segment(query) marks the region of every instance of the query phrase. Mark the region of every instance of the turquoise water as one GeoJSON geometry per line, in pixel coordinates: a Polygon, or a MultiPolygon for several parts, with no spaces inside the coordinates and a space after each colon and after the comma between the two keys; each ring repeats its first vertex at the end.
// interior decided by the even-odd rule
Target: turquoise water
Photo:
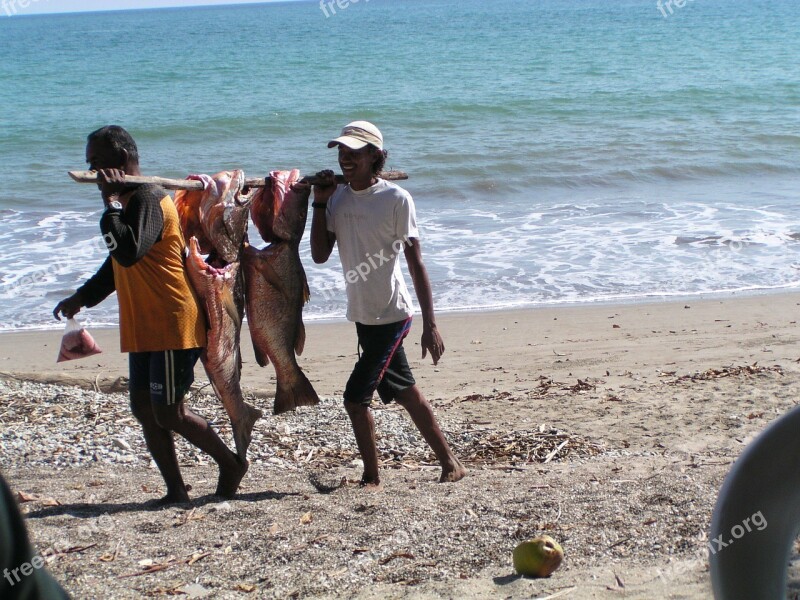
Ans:
{"type": "MultiPolygon", "coordinates": [[[[3,263],[0,269],[0,328],[23,328],[50,325],[52,306],[89,276],[103,259],[97,238],[100,203],[96,188],[71,183],[65,171],[83,167],[85,134],[108,122],[126,126],[138,141],[145,173],[176,177],[237,167],[254,176],[293,166],[306,172],[335,167],[335,154],[324,145],[348,120],[371,119],[384,131],[390,166],[410,172],[407,186],[417,201],[425,257],[439,310],[623,299],[798,287],[800,280],[797,237],[800,203],[800,15],[793,0],[694,0],[664,17],[654,1],[562,0],[516,1],[372,0],[359,2],[326,17],[317,2],[0,18],[0,218],[3,263]]],[[[344,316],[342,277],[336,260],[320,268],[312,264],[306,242],[302,248],[313,296],[307,318],[344,316]]],[[[85,313],[94,324],[116,322],[114,299],[85,313]]]]}

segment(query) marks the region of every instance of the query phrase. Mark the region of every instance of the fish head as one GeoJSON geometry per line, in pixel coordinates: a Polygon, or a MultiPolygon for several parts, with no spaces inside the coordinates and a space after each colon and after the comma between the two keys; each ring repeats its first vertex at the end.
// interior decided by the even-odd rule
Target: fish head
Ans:
{"type": "Polygon", "coordinates": [[[295,169],[290,171],[274,171],[270,173],[269,184],[253,203],[251,207],[251,214],[263,239],[268,242],[289,241],[299,241],[303,234],[308,212],[308,201],[310,194],[310,186],[304,190],[296,190],[291,187],[300,180],[300,171],[295,169]]]}
{"type": "Polygon", "coordinates": [[[240,263],[236,262],[217,267],[206,262],[201,255],[197,238],[191,238],[188,245],[187,270],[191,284],[196,294],[203,302],[209,327],[213,328],[219,325],[218,321],[221,307],[229,315],[236,328],[240,327],[242,318],[235,299],[236,293],[236,286],[240,263]]]}
{"type": "Polygon", "coordinates": [[[224,265],[220,267],[210,264],[203,259],[201,248],[197,239],[193,237],[190,240],[187,248],[188,252],[187,265],[190,275],[199,275],[203,277],[214,278],[219,278],[232,287],[234,281],[238,273],[240,263],[236,262],[224,265]]]}
{"type": "Polygon", "coordinates": [[[207,189],[200,205],[200,219],[205,233],[218,256],[228,263],[238,261],[247,230],[250,204],[253,195],[243,194],[245,178],[242,170],[220,172],[212,177],[214,184],[207,189]]]}
{"type": "Polygon", "coordinates": [[[201,224],[200,215],[200,203],[204,193],[203,191],[191,190],[177,190],[174,196],[174,202],[179,218],[179,223],[184,239],[189,240],[194,237],[199,246],[201,253],[208,254],[212,248],[211,242],[206,236],[201,224]]]}

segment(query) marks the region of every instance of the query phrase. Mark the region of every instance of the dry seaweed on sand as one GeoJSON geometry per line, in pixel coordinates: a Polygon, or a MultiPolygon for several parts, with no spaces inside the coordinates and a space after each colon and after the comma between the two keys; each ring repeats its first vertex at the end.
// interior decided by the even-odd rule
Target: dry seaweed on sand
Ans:
{"type": "MultiPolygon", "coordinates": [[[[101,462],[118,464],[151,462],[137,423],[130,413],[126,395],[101,393],[60,386],[12,381],[0,382],[6,400],[1,418],[6,427],[0,433],[0,457],[11,460],[22,455],[28,463],[62,467],[101,462]]],[[[301,408],[297,412],[260,421],[254,431],[249,458],[253,464],[267,464],[281,468],[330,468],[350,465],[359,458],[350,422],[338,398],[323,398],[319,408],[301,408]]],[[[471,466],[520,465],[564,460],[568,457],[592,457],[604,452],[603,444],[544,425],[528,430],[495,430],[445,418],[442,423],[448,438],[462,461],[471,466]]],[[[435,457],[401,407],[377,405],[374,410],[380,459],[382,467],[414,469],[435,465],[435,457]]],[[[196,392],[188,401],[191,407],[218,427],[224,439],[230,438],[230,427],[224,412],[215,396],[196,392]]],[[[179,459],[185,464],[206,464],[209,458],[187,444],[179,459]]]]}
{"type": "Polygon", "coordinates": [[[468,464],[513,464],[546,463],[558,458],[563,459],[570,455],[584,457],[597,456],[605,451],[603,445],[575,435],[542,425],[536,430],[518,430],[506,431],[484,430],[465,430],[455,435],[452,439],[460,459],[468,464]]]}
{"type": "MultiPolygon", "coordinates": [[[[766,375],[772,373],[783,375],[784,371],[782,367],[778,365],[768,366],[759,366],[757,362],[751,365],[731,366],[727,366],[719,368],[712,368],[702,372],[698,372],[681,376],[674,380],[668,383],[672,385],[680,383],[690,382],[707,381],[730,377],[749,377],[766,375]]],[[[664,374],[675,374],[673,372],[664,374]]]]}

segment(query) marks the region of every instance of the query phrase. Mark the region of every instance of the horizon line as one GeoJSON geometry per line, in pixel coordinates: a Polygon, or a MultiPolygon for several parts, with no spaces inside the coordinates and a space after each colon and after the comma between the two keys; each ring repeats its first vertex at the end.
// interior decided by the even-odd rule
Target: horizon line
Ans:
{"type": "Polygon", "coordinates": [[[19,0],[4,0],[0,6],[0,23],[4,16],[10,17],[32,17],[54,15],[89,14],[94,13],[126,12],[154,10],[166,10],[199,8],[232,7],[251,6],[262,4],[294,3],[314,0],[258,0],[250,2],[246,0],[238,0],[234,2],[224,2],[216,1],[207,3],[185,4],[146,7],[94,8],[26,12],[34,2],[39,4],[39,0],[27,0],[28,6],[24,8],[25,12],[19,12],[16,5],[19,0]]]}

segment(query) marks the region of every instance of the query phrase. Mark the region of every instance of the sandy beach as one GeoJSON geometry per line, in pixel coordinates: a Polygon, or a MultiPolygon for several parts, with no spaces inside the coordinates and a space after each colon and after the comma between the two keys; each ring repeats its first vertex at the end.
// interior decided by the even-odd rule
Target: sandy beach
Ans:
{"type": "MultiPolygon", "coordinates": [[[[706,538],[716,494],[732,462],[765,426],[794,406],[800,394],[800,293],[439,315],[437,320],[448,350],[436,368],[419,354],[420,321],[405,343],[417,380],[471,473],[456,485],[435,484],[439,471],[402,412],[393,406],[375,410],[385,471],[383,493],[366,493],[353,483],[360,475],[355,447],[339,398],[356,354],[355,327],[345,322],[307,324],[307,345],[300,364],[324,401],[319,407],[261,420],[256,426],[249,470],[238,498],[224,503],[211,496],[217,472],[207,459],[179,443],[179,454],[194,500],[192,505],[153,511],[145,503],[163,494],[161,478],[150,462],[124,396],[127,357],[119,353],[116,330],[92,331],[104,353],[77,362],[55,364],[61,331],[4,333],[0,350],[2,404],[1,469],[15,491],[21,493],[31,539],[41,553],[51,548],[48,568],[76,598],[135,598],[183,593],[189,597],[530,598],[710,598],[706,538]],[[560,569],[546,580],[515,577],[510,553],[518,542],[545,532],[563,544],[566,557],[560,569]]],[[[243,386],[256,403],[270,411],[275,379],[272,368],[259,369],[245,335],[243,386]]],[[[198,391],[189,402],[230,438],[223,410],[209,393],[202,367],[196,369],[198,391]]]]}

